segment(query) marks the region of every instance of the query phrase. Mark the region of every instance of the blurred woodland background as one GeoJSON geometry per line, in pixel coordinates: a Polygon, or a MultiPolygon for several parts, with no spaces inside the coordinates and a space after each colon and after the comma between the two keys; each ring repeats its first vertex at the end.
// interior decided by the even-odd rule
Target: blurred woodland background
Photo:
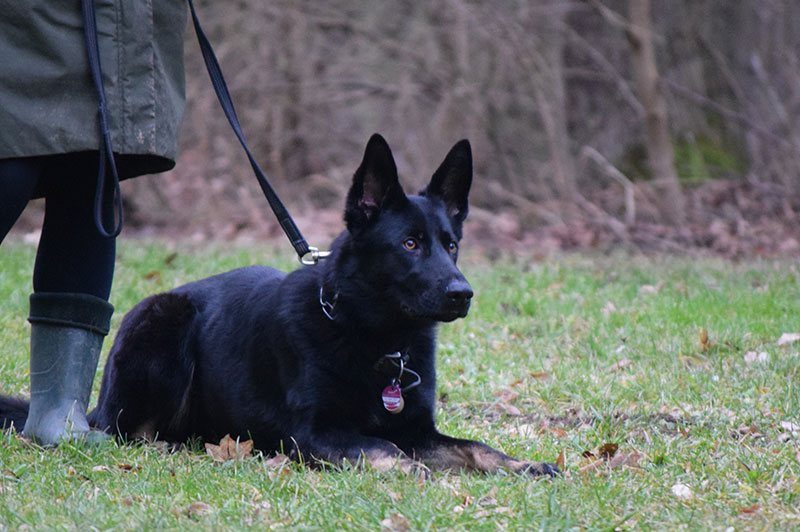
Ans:
{"type": "MultiPolygon", "coordinates": [[[[730,257],[746,254],[800,254],[800,3],[796,0],[467,0],[368,2],[349,0],[242,0],[226,2],[196,1],[201,21],[218,54],[250,146],[284,201],[291,206],[303,231],[324,239],[311,243],[326,246],[328,235],[339,231],[344,194],[371,132],[381,132],[392,146],[406,191],[420,189],[453,143],[464,137],[471,139],[476,163],[469,237],[486,246],[537,249],[631,246],[663,250],[704,249],[730,257]]],[[[124,183],[128,231],[193,238],[256,239],[281,236],[241,149],[217,103],[191,27],[186,29],[187,104],[182,133],[182,156],[174,172],[124,183]]]]}

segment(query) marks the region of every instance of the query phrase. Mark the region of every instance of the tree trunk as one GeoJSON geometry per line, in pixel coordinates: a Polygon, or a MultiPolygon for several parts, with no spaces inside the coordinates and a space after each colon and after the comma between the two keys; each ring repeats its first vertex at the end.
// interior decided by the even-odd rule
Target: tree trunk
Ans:
{"type": "Polygon", "coordinates": [[[683,224],[685,220],[685,207],[684,200],[674,163],[674,153],[669,130],[665,100],[660,90],[660,79],[655,58],[652,35],[650,0],[628,0],[630,23],[628,30],[628,37],[631,47],[631,57],[636,89],[641,103],[645,111],[646,148],[655,186],[660,198],[659,210],[664,221],[675,226],[683,224]]]}

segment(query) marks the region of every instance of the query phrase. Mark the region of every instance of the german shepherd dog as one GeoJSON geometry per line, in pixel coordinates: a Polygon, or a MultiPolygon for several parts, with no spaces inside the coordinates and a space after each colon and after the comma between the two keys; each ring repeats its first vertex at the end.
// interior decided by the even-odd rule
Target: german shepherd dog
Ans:
{"type": "Polygon", "coordinates": [[[394,158],[385,140],[377,134],[370,139],[347,196],[344,217],[346,229],[335,241],[328,261],[286,274],[268,267],[254,266],[234,270],[146,298],[125,315],[105,367],[98,403],[89,416],[90,425],[126,440],[145,437],[180,443],[194,437],[216,442],[225,434],[252,440],[255,447],[266,452],[281,451],[312,464],[367,462],[379,470],[397,469],[426,476],[428,468],[492,472],[502,469],[533,475],[555,475],[555,465],[517,460],[482,443],[445,436],[434,425],[436,378],[434,363],[436,324],[467,316],[473,291],[456,264],[472,178],[472,156],[468,140],[456,143],[421,194],[407,197],[399,184],[394,158]]]}

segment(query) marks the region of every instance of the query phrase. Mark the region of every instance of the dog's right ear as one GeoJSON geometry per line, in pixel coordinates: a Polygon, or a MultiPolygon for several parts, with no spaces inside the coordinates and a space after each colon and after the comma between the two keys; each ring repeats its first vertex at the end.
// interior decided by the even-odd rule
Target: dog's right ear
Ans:
{"type": "Polygon", "coordinates": [[[376,133],[369,139],[362,162],[354,175],[353,182],[347,197],[345,211],[345,222],[349,231],[353,231],[375,220],[382,210],[399,205],[407,199],[399,183],[397,170],[391,150],[383,137],[376,133]]]}

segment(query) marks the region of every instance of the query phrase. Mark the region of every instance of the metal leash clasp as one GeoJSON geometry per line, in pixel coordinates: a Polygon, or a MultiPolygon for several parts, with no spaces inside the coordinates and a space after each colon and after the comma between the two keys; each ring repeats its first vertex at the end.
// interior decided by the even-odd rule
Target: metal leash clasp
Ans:
{"type": "Polygon", "coordinates": [[[332,251],[321,251],[315,247],[308,247],[309,251],[303,255],[299,257],[299,261],[304,265],[314,265],[318,264],[320,260],[323,260],[329,257],[332,251]]]}

